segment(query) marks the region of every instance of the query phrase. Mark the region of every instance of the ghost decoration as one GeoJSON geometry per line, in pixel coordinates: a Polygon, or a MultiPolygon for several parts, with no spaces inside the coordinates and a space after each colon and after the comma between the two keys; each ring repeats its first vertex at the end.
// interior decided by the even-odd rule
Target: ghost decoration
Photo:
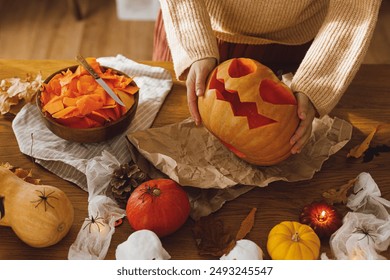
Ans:
{"type": "Polygon", "coordinates": [[[353,211],[346,214],[343,220],[343,224],[331,237],[329,243],[334,256],[339,260],[352,259],[377,260],[386,259],[379,253],[386,251],[390,244],[390,217],[389,212],[390,206],[390,202],[382,197],[379,187],[369,173],[363,172],[358,176],[354,186],[354,192],[348,198],[347,206],[353,211]]]}
{"type": "Polygon", "coordinates": [[[126,241],[118,245],[116,251],[116,259],[119,260],[166,260],[171,258],[168,252],[164,249],[160,240],[158,236],[153,232],[149,230],[139,230],[134,232],[130,235],[126,241]]]}
{"type": "Polygon", "coordinates": [[[262,250],[257,244],[250,240],[244,239],[242,239],[237,241],[235,246],[226,256],[226,254],[221,257],[220,260],[263,260],[263,252],[262,250]]]}

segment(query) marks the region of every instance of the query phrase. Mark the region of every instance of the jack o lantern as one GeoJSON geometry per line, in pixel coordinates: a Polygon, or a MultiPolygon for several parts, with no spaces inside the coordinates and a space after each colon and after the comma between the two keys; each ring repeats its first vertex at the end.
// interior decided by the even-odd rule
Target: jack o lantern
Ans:
{"type": "Polygon", "coordinates": [[[214,135],[230,150],[240,158],[255,165],[268,166],[279,163],[289,157],[291,148],[290,140],[299,123],[297,112],[297,101],[292,91],[267,67],[254,60],[246,58],[235,58],[224,62],[217,66],[211,73],[208,79],[205,95],[198,98],[198,107],[204,126],[214,135]]]}

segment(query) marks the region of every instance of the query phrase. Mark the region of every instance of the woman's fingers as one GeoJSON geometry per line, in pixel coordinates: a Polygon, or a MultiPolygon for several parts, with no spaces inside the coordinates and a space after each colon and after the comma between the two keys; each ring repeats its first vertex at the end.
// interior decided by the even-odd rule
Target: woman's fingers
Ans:
{"type": "Polygon", "coordinates": [[[299,126],[290,140],[290,144],[292,145],[291,152],[293,154],[299,153],[308,141],[311,135],[312,129],[312,123],[314,119],[315,115],[315,111],[314,107],[308,97],[302,93],[298,92],[296,95],[298,103],[297,113],[300,120],[299,126]]]}
{"type": "Polygon", "coordinates": [[[197,101],[197,97],[204,95],[206,84],[207,78],[210,72],[215,68],[216,64],[216,59],[212,58],[205,58],[207,59],[198,60],[192,64],[188,74],[186,83],[187,89],[187,100],[190,113],[195,122],[196,125],[200,125],[201,121],[201,118],[199,113],[197,101]]]}

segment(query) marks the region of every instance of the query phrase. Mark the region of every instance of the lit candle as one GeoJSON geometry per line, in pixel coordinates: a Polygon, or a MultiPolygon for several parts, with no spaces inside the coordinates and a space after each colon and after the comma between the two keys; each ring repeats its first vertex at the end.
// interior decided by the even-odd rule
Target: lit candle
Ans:
{"type": "Polygon", "coordinates": [[[352,260],[365,260],[367,259],[366,252],[358,248],[355,248],[349,256],[349,259],[352,260]]]}
{"type": "Polygon", "coordinates": [[[327,218],[327,212],[324,210],[323,209],[318,217],[318,221],[321,222],[325,222],[327,218]]]}
{"type": "Polygon", "coordinates": [[[324,202],[314,202],[304,207],[300,215],[300,222],[311,226],[320,238],[329,237],[342,225],[341,218],[334,207],[324,202]]]}

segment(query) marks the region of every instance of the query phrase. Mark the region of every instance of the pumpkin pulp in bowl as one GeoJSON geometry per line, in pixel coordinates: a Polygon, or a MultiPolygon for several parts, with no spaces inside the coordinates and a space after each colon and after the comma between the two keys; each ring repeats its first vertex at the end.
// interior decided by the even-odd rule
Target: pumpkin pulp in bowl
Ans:
{"type": "Polygon", "coordinates": [[[122,106],[116,103],[82,66],[75,65],[60,70],[52,74],[45,80],[42,88],[37,95],[37,104],[46,125],[54,134],[66,140],[83,143],[90,143],[108,140],[122,133],[127,129],[135,115],[137,108],[139,96],[139,89],[134,81],[126,74],[112,68],[100,66],[95,59],[87,58],[89,62],[123,102],[126,106],[122,106]]]}

